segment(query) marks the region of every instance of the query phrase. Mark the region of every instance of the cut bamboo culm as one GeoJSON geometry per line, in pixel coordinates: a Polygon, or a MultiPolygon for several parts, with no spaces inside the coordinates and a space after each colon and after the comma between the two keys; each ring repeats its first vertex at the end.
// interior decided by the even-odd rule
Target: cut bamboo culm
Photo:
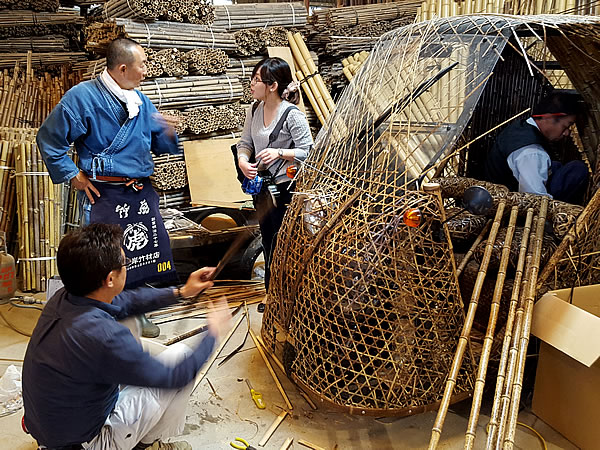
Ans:
{"type": "Polygon", "coordinates": [[[464,449],[472,449],[474,445],[481,404],[487,371],[488,364],[494,340],[494,336],[506,274],[509,261],[511,246],[519,210],[518,206],[513,206],[512,208],[502,252],[500,266],[499,268],[490,311],[488,325],[482,349],[476,378],[472,405],[465,440],[464,449]]]}
{"type": "Polygon", "coordinates": [[[487,273],[487,269],[495,241],[499,230],[506,203],[504,199],[499,202],[494,221],[488,239],[483,259],[479,270],[466,317],[464,323],[459,339],[457,348],[446,384],[443,396],[433,428],[429,445],[430,450],[437,448],[442,431],[445,418],[447,413],[454,388],[462,362],[463,357],[466,350],[471,329],[475,316],[482,287],[487,273]]]}
{"type": "Polygon", "coordinates": [[[486,448],[492,448],[493,444],[496,440],[501,398],[505,383],[506,372],[516,313],[525,264],[529,239],[532,224],[534,209],[528,209],[522,235],[518,260],[514,280],[507,319],[505,326],[505,332],[498,372],[494,398],[492,410],[490,418],[486,448]]]}

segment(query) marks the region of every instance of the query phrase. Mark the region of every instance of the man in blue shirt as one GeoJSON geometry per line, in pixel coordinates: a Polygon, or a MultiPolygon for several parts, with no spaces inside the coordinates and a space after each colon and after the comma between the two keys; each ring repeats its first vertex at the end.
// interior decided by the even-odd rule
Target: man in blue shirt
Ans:
{"type": "MultiPolygon", "coordinates": [[[[178,153],[178,142],[172,123],[165,120],[148,98],[136,89],[146,75],[146,56],[141,46],[128,38],[120,38],[113,41],[107,49],[107,67],[99,77],[79,84],[68,91],[49,115],[37,133],[37,143],[52,180],[55,184],[69,182],[78,191],[82,209],[82,223],[99,222],[120,224],[124,231],[124,251],[131,260],[126,288],[134,288],[150,282],[176,282],[176,275],[168,236],[159,212],[159,199],[148,178],[154,171],[153,154],[178,153]],[[69,156],[69,147],[74,143],[78,157],[77,165],[69,156]]],[[[157,337],[159,328],[145,320],[144,337],[157,337]]]]}
{"type": "Polygon", "coordinates": [[[121,247],[123,232],[119,225],[93,224],[67,234],[60,243],[57,255],[57,265],[64,287],[49,300],[35,328],[26,352],[23,367],[24,424],[39,444],[51,449],[130,449],[134,448],[171,449],[191,449],[188,443],[166,444],[161,440],[182,433],[185,422],[185,409],[193,388],[195,376],[209,356],[219,335],[229,323],[229,315],[224,300],[208,317],[209,333],[196,348],[190,349],[182,344],[170,347],[156,358],[144,352],[139,342],[119,320],[176,303],[180,299],[194,296],[212,285],[210,278],[214,268],[204,268],[192,273],[183,287],[155,289],[146,287],[124,291],[128,261],[121,247]]]}

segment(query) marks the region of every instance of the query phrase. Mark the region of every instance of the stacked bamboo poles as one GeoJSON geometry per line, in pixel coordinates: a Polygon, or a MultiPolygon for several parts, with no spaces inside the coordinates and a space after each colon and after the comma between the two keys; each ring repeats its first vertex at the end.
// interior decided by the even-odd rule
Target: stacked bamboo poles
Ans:
{"type": "Polygon", "coordinates": [[[311,17],[310,21],[311,25],[318,27],[344,27],[351,26],[378,21],[387,21],[409,16],[413,19],[420,2],[415,0],[407,0],[409,1],[381,3],[366,5],[332,8],[316,11],[311,17]]]}
{"type": "Polygon", "coordinates": [[[509,305],[509,310],[505,327],[505,332],[499,365],[493,405],[489,423],[488,435],[486,448],[492,448],[498,434],[500,404],[505,386],[506,374],[510,348],[517,309],[524,272],[534,212],[533,208],[529,208],[527,214],[521,240],[518,260],[515,273],[512,292],[509,305]]]}
{"type": "Polygon", "coordinates": [[[145,20],[154,20],[158,18],[160,9],[160,5],[158,2],[151,0],[108,0],[103,7],[103,11],[106,18],[122,17],[125,18],[133,18],[145,20]]]}
{"type": "Polygon", "coordinates": [[[190,109],[184,112],[177,110],[166,110],[162,111],[163,115],[171,116],[178,120],[178,124],[176,128],[176,133],[183,133],[188,130],[197,135],[206,135],[213,132],[221,130],[235,130],[239,129],[243,126],[246,115],[246,109],[238,102],[212,106],[207,106],[190,109]]]}
{"type": "Polygon", "coordinates": [[[54,185],[45,169],[43,161],[34,141],[27,140],[17,146],[15,158],[16,181],[18,204],[17,210],[19,221],[19,259],[22,290],[27,291],[44,291],[46,287],[46,280],[57,273],[55,262],[57,249],[63,230],[63,210],[61,201],[63,185],[54,185]]]}
{"type": "Polygon", "coordinates": [[[238,79],[225,76],[189,76],[181,79],[175,78],[161,78],[143,82],[139,89],[144,94],[159,108],[164,107],[176,109],[218,104],[237,101],[242,97],[243,89],[238,79]]]}
{"type": "Polygon", "coordinates": [[[237,47],[235,40],[232,34],[225,32],[225,28],[210,27],[205,25],[183,24],[159,21],[151,23],[139,23],[129,19],[119,18],[104,22],[96,22],[85,29],[88,37],[85,48],[100,54],[104,54],[109,43],[117,37],[129,37],[143,46],[155,49],[174,48],[182,50],[192,50],[198,48],[217,48],[227,52],[234,52],[237,47]]]}
{"type": "Polygon", "coordinates": [[[188,191],[176,190],[171,191],[167,191],[159,192],[159,207],[164,209],[165,208],[176,208],[185,207],[190,205],[191,198],[188,191]]]}
{"type": "Polygon", "coordinates": [[[228,30],[239,30],[247,28],[266,27],[277,25],[287,27],[301,27],[305,25],[307,21],[307,12],[303,2],[294,2],[292,3],[258,3],[244,4],[222,5],[215,6],[213,26],[222,27],[228,30]]]}
{"type": "Polygon", "coordinates": [[[41,52],[47,52],[68,51],[70,47],[69,39],[61,35],[48,35],[44,36],[34,36],[19,38],[15,38],[8,40],[0,40],[0,52],[26,52],[32,49],[41,52]]]}
{"type": "Polygon", "coordinates": [[[586,0],[535,0],[528,2],[515,2],[507,0],[488,1],[484,0],[465,0],[461,1],[445,0],[424,0],[418,8],[416,15],[416,21],[430,20],[435,18],[456,16],[460,15],[489,13],[494,14],[502,13],[507,14],[531,15],[548,14],[581,14],[600,15],[600,4],[586,0]]]}
{"type": "Polygon", "coordinates": [[[264,58],[261,56],[253,56],[255,57],[240,58],[236,58],[230,57],[229,61],[229,65],[226,71],[228,75],[237,77],[241,80],[245,80],[249,81],[252,75],[252,71],[256,64],[260,62],[264,58]]]}
{"type": "Polygon", "coordinates": [[[8,10],[0,11],[0,27],[12,27],[16,25],[23,26],[33,26],[75,24],[84,24],[84,19],[76,10],[68,8],[61,8],[56,12],[33,12],[30,10],[8,10]]]}
{"type": "Polygon", "coordinates": [[[311,57],[300,33],[293,34],[289,32],[288,37],[290,48],[294,57],[296,67],[300,68],[296,75],[302,86],[321,124],[324,124],[336,107],[321,77],[314,62],[311,57]]]}
{"type": "Polygon", "coordinates": [[[84,61],[87,57],[85,52],[70,52],[58,51],[60,52],[12,53],[0,53],[0,67],[1,69],[13,67],[17,63],[26,63],[29,57],[32,65],[43,67],[67,64],[78,61],[84,61]]]}
{"type": "Polygon", "coordinates": [[[184,57],[187,62],[189,72],[196,75],[211,75],[224,73],[229,66],[230,62],[229,58],[223,50],[215,49],[202,48],[200,49],[196,49],[186,52],[184,57]]]}
{"type": "Polygon", "coordinates": [[[153,185],[156,189],[161,191],[175,189],[181,189],[188,185],[186,169],[185,163],[183,155],[166,155],[153,157],[155,165],[154,171],[150,178],[153,185]]]}
{"type": "Polygon", "coordinates": [[[506,204],[505,200],[500,200],[487,242],[484,256],[477,278],[459,340],[456,352],[453,361],[450,373],[446,382],[446,386],[444,392],[433,428],[429,446],[430,450],[437,448],[442,431],[443,425],[449,406],[458,375],[467,346],[472,325],[474,320],[483,283],[487,274],[487,270],[493,248],[500,226],[506,204]]]}
{"type": "Polygon", "coordinates": [[[472,449],[474,445],[481,404],[487,371],[488,364],[490,357],[500,306],[509,260],[512,242],[519,210],[518,206],[512,206],[511,213],[502,251],[502,255],[495,286],[489,317],[488,325],[482,349],[476,378],[472,405],[467,430],[465,437],[465,449],[472,449]]]}
{"type": "Polygon", "coordinates": [[[361,52],[354,55],[350,55],[342,60],[343,70],[344,75],[347,77],[348,81],[351,81],[360,68],[364,63],[364,61],[368,58],[369,52],[365,51],[361,51],[361,52]]]}
{"type": "Polygon", "coordinates": [[[0,10],[5,8],[12,9],[14,8],[19,9],[26,9],[34,11],[47,11],[54,12],[59,9],[59,0],[0,0],[0,10]]]}
{"type": "Polygon", "coordinates": [[[117,17],[147,20],[154,20],[158,18],[164,18],[169,21],[178,22],[187,22],[195,24],[211,24],[214,18],[213,6],[207,0],[165,0],[161,1],[153,0],[110,0],[104,4],[104,14],[105,18],[113,18],[117,17]]]}

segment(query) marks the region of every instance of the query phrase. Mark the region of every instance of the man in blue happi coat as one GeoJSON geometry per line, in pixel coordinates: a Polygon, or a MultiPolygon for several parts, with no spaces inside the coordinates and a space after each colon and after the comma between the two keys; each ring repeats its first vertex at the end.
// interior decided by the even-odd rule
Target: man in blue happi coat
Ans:
{"type": "MultiPolygon", "coordinates": [[[[178,153],[178,143],[172,122],[167,122],[147,97],[136,89],[146,75],[146,56],[141,46],[128,38],[120,38],[113,41],[107,49],[107,67],[98,78],[78,84],[68,91],[43,123],[37,134],[37,143],[54,184],[70,182],[79,192],[83,224],[98,222],[120,224],[124,231],[124,250],[131,261],[126,288],[134,288],[149,282],[174,282],[176,277],[168,236],[159,212],[159,198],[147,178],[153,173],[154,165],[151,153],[178,153]],[[77,166],[68,155],[69,147],[74,142],[79,160],[77,166]]],[[[159,328],[142,317],[144,337],[157,337],[159,328]]]]}

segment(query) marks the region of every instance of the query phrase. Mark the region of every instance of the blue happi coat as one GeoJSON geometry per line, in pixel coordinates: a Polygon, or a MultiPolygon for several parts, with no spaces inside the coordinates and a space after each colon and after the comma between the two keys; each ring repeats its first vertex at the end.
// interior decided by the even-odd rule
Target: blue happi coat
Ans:
{"type": "Polygon", "coordinates": [[[152,174],[154,167],[151,151],[157,154],[178,152],[177,139],[167,135],[164,128],[153,116],[158,110],[144,94],[138,93],[143,102],[138,115],[129,121],[126,109],[107,88],[99,78],[76,85],[66,93],[41,126],[37,135],[37,143],[53,182],[57,184],[66,182],[76,176],[80,168],[92,178],[96,175],[138,178],[147,177],[152,174]],[[69,145],[74,142],[79,158],[79,169],[68,155],[69,145]],[[117,141],[113,142],[124,123],[125,125],[117,141]]]}

